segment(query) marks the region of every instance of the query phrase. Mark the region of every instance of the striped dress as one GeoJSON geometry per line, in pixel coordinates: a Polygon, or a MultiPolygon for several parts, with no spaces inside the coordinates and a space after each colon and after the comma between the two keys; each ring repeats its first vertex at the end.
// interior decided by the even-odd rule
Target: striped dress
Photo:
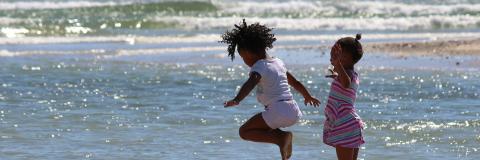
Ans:
{"type": "Polygon", "coordinates": [[[341,84],[336,77],[332,83],[329,96],[327,104],[324,111],[326,118],[324,125],[323,138],[324,143],[331,146],[335,147],[339,146],[349,148],[359,148],[360,145],[364,143],[362,135],[363,123],[362,121],[356,112],[354,105],[356,97],[356,91],[358,87],[359,83],[358,74],[353,71],[348,71],[352,81],[350,88],[343,88],[341,84]]]}

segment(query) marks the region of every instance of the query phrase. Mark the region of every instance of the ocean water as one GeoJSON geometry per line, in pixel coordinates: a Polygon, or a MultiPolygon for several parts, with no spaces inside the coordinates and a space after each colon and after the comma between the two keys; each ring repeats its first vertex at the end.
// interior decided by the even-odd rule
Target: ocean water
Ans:
{"type": "MultiPolygon", "coordinates": [[[[412,42],[445,39],[476,38],[480,36],[480,2],[472,0],[428,1],[393,0],[389,1],[346,1],[339,3],[335,1],[174,1],[93,1],[43,0],[39,1],[0,1],[0,159],[170,159],[174,160],[195,159],[280,159],[278,148],[273,145],[243,141],[238,137],[238,129],[247,119],[264,109],[251,94],[238,107],[225,109],[221,103],[233,97],[247,77],[249,68],[236,58],[232,63],[226,55],[226,46],[218,43],[221,34],[245,17],[248,23],[259,22],[272,26],[278,40],[269,53],[284,60],[291,72],[324,104],[328,93],[330,79],[324,78],[329,61],[329,49],[321,46],[330,45],[340,37],[363,33],[363,42],[412,42]]],[[[357,66],[361,82],[356,106],[360,115],[366,123],[365,134],[366,144],[361,148],[359,158],[364,160],[407,159],[480,159],[480,56],[390,56],[386,53],[371,53],[367,51],[365,56],[357,66]]],[[[335,150],[322,142],[323,106],[316,108],[301,105],[304,116],[298,124],[286,129],[294,132],[294,148],[292,160],[335,159],[335,150]]],[[[301,104],[302,98],[297,92],[293,91],[296,100],[301,104]]]]}
{"type": "MultiPolygon", "coordinates": [[[[233,97],[238,88],[246,79],[248,68],[237,61],[231,64],[227,58],[217,58],[216,63],[207,53],[204,58],[181,55],[151,56],[140,56],[146,59],[126,57],[120,58],[100,58],[93,56],[35,56],[7,57],[1,59],[0,90],[1,157],[8,159],[279,159],[278,149],[272,145],[242,141],[238,135],[238,127],[254,114],[263,110],[263,106],[256,102],[254,96],[247,97],[239,107],[224,109],[221,103],[233,97]]],[[[448,60],[444,62],[449,69],[434,67],[436,59],[422,58],[393,60],[408,63],[433,64],[425,69],[410,68],[401,64],[390,66],[375,63],[389,57],[367,56],[358,69],[361,76],[361,85],[357,102],[358,111],[366,123],[365,135],[366,143],[360,151],[360,159],[403,159],[407,157],[414,159],[478,159],[480,150],[480,103],[479,86],[480,75],[477,68],[463,68],[455,65],[456,60],[448,60]]],[[[298,124],[287,129],[295,132],[293,159],[335,159],[334,149],[322,143],[323,106],[319,108],[301,105],[304,116],[298,124]]],[[[310,53],[318,61],[307,65],[292,60],[297,52],[280,51],[273,54],[285,60],[291,72],[325,103],[330,80],[325,78],[327,58],[319,53],[310,53]]],[[[296,101],[302,101],[298,93],[294,92],[296,101]]]]}

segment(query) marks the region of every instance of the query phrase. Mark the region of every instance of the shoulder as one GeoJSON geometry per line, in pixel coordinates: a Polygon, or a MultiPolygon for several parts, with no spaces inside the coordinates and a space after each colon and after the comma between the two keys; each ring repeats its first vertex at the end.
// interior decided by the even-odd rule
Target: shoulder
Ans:
{"type": "Polygon", "coordinates": [[[277,66],[281,68],[282,68],[282,70],[286,71],[287,70],[285,64],[281,59],[275,57],[272,59],[272,63],[273,63],[277,66]]]}
{"type": "Polygon", "coordinates": [[[257,61],[251,66],[252,69],[259,68],[264,68],[267,64],[267,62],[265,60],[261,59],[257,61]]]}
{"type": "Polygon", "coordinates": [[[353,87],[354,88],[358,87],[359,83],[359,78],[358,73],[353,70],[352,70],[349,76],[350,76],[353,87]]]}
{"type": "Polygon", "coordinates": [[[278,63],[279,64],[284,65],[284,63],[281,59],[274,57],[273,56],[272,60],[274,63],[278,63]]]}
{"type": "Polygon", "coordinates": [[[254,63],[255,64],[251,66],[250,72],[256,72],[260,74],[261,75],[263,75],[265,72],[266,67],[267,69],[267,62],[264,60],[258,60],[258,61],[254,63]]]}
{"type": "Polygon", "coordinates": [[[350,70],[346,70],[346,72],[351,79],[353,80],[358,78],[358,73],[353,70],[349,69],[350,70]]]}
{"type": "Polygon", "coordinates": [[[359,77],[358,73],[352,70],[351,77],[352,75],[352,81],[358,81],[358,77],[359,77]]]}

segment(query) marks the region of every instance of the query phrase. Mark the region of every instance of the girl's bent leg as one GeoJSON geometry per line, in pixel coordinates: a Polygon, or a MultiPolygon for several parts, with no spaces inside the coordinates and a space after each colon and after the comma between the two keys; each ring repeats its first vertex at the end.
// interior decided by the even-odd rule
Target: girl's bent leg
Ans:
{"type": "MultiPolygon", "coordinates": [[[[337,146],[336,148],[335,146],[338,160],[355,160],[356,158],[354,159],[355,148],[348,148],[337,146]]],[[[358,150],[357,151],[358,153],[358,150]]]]}
{"type": "Polygon", "coordinates": [[[261,113],[258,113],[247,121],[247,122],[240,127],[239,132],[241,139],[257,142],[271,143],[279,146],[282,157],[282,159],[287,159],[291,153],[289,153],[289,146],[291,143],[292,135],[290,132],[286,132],[279,130],[274,130],[267,125],[262,117],[261,113]]]}
{"type": "Polygon", "coordinates": [[[277,144],[278,140],[275,136],[271,136],[269,133],[270,130],[273,130],[265,123],[260,112],[252,117],[240,127],[239,132],[240,137],[245,140],[253,141],[258,142],[272,143],[277,144]]]}
{"type": "Polygon", "coordinates": [[[273,132],[277,132],[277,134],[282,135],[288,135],[282,139],[285,139],[285,142],[288,143],[286,156],[288,159],[292,156],[293,146],[292,147],[293,139],[293,133],[292,133],[288,131],[283,131],[277,128],[278,129],[273,130],[273,132]]]}

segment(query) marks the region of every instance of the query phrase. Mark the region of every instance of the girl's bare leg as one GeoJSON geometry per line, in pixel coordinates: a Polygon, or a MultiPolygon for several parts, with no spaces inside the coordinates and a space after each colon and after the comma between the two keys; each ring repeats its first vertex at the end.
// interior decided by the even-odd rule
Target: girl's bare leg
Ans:
{"type": "Polygon", "coordinates": [[[355,147],[354,152],[353,160],[357,160],[359,149],[360,148],[356,148],[355,147]]]}
{"type": "Polygon", "coordinates": [[[286,142],[287,141],[289,141],[287,148],[287,154],[286,156],[288,160],[292,155],[293,146],[292,148],[293,138],[293,133],[292,133],[288,131],[283,131],[277,128],[277,129],[273,130],[273,131],[278,133],[276,134],[287,134],[288,136],[284,138],[287,138],[286,142]]]}
{"type": "Polygon", "coordinates": [[[288,159],[288,149],[291,142],[292,134],[289,132],[284,132],[280,130],[279,131],[273,130],[266,124],[261,115],[261,113],[258,113],[247,121],[247,122],[240,127],[239,132],[241,139],[257,142],[271,143],[279,146],[282,158],[284,160],[288,159]]]}
{"type": "Polygon", "coordinates": [[[335,146],[338,160],[354,160],[354,158],[355,148],[349,148],[341,147],[337,146],[336,148],[335,146]]]}

